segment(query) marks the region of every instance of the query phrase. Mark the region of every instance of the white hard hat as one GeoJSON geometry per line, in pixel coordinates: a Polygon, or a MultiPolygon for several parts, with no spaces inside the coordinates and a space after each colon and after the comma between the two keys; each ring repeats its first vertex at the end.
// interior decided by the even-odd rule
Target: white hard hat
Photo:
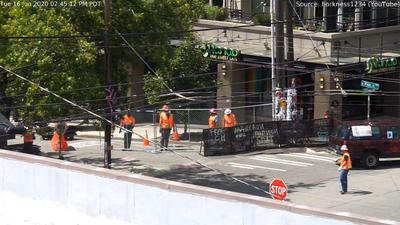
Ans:
{"type": "Polygon", "coordinates": [[[340,150],[344,151],[347,150],[348,150],[348,149],[347,145],[342,145],[340,150]]]}
{"type": "Polygon", "coordinates": [[[225,108],[224,114],[231,114],[232,110],[231,112],[231,109],[227,108],[226,110],[225,108]]]}

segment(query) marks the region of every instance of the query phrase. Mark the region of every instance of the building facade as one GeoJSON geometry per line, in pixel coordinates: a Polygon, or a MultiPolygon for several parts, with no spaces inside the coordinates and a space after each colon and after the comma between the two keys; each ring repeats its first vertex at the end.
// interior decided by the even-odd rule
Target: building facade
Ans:
{"type": "MultiPolygon", "coordinates": [[[[371,118],[380,117],[396,117],[400,116],[399,82],[397,80],[400,74],[398,58],[400,54],[400,42],[399,7],[388,7],[384,9],[377,7],[345,7],[344,4],[330,7],[322,5],[322,1],[314,1],[321,5],[296,7],[297,12],[301,18],[302,24],[312,24],[323,27],[322,29],[306,30],[296,29],[293,36],[295,60],[292,67],[287,67],[287,62],[283,65],[277,65],[278,69],[285,71],[284,91],[289,89],[293,77],[296,82],[297,97],[296,101],[298,118],[305,119],[315,119],[330,116],[340,119],[366,119],[369,112],[371,118]],[[366,82],[379,84],[379,89],[367,91],[366,82]],[[368,97],[370,101],[368,110],[368,97]]],[[[212,45],[218,49],[230,49],[240,53],[237,57],[233,58],[218,55],[208,56],[218,67],[218,79],[222,82],[217,92],[218,97],[217,108],[263,105],[257,112],[257,118],[261,121],[271,120],[273,116],[272,105],[272,97],[274,93],[271,80],[271,31],[269,26],[255,26],[241,27],[231,18],[226,21],[199,20],[194,28],[204,30],[197,33],[205,44],[212,45]]],[[[238,10],[250,10],[257,1],[236,1],[238,10]]],[[[239,117],[249,116],[249,110],[241,110],[239,117]]],[[[284,42],[287,48],[287,37],[284,42]]]]}

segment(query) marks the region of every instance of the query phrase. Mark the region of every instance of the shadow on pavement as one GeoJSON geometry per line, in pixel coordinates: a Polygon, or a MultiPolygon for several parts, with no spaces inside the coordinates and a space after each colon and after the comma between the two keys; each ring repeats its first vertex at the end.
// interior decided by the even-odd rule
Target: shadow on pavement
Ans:
{"type": "Polygon", "coordinates": [[[15,151],[23,153],[31,154],[36,155],[40,155],[41,153],[40,148],[42,147],[35,145],[33,145],[31,149],[27,153],[24,149],[24,145],[22,144],[16,144],[12,145],[7,145],[7,147],[3,148],[6,150],[15,151]]]}
{"type": "MultiPolygon", "coordinates": [[[[130,172],[132,172],[163,179],[197,185],[220,189],[224,190],[237,192],[260,196],[269,198],[269,195],[261,191],[254,188],[238,182],[233,182],[231,178],[228,177],[221,174],[210,174],[215,171],[202,167],[199,165],[193,164],[195,165],[183,166],[175,166],[167,170],[155,170],[151,168],[142,168],[142,169],[133,167],[130,172]]],[[[266,191],[268,190],[268,184],[264,182],[260,182],[260,180],[266,180],[267,178],[257,175],[246,175],[244,176],[235,176],[235,178],[239,179],[266,191]]],[[[229,172],[227,175],[233,176],[229,172]]]]}
{"type": "Polygon", "coordinates": [[[357,191],[352,191],[348,192],[348,194],[357,195],[366,195],[371,194],[374,192],[359,190],[355,190],[357,191]]]}

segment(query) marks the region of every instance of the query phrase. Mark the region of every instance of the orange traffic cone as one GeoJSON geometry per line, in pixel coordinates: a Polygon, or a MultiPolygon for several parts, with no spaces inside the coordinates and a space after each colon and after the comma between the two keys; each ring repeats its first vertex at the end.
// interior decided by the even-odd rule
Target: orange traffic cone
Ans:
{"type": "Polygon", "coordinates": [[[150,143],[149,142],[147,130],[145,130],[145,138],[143,140],[143,145],[146,146],[150,146],[150,143]]]}
{"type": "Polygon", "coordinates": [[[179,134],[178,134],[176,126],[175,127],[175,128],[172,134],[172,140],[177,141],[181,140],[180,139],[179,134]]]}

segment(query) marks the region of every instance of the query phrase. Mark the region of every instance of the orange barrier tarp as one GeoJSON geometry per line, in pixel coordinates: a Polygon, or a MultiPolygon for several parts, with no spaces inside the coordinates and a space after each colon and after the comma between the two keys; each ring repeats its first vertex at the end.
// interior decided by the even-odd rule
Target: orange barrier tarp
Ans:
{"type": "MultiPolygon", "coordinates": [[[[56,131],[54,134],[51,141],[51,147],[54,151],[58,152],[60,148],[59,141],[60,143],[60,138],[56,131]]],[[[64,136],[62,136],[61,141],[61,151],[68,151],[68,145],[66,140],[64,136]]]]}

